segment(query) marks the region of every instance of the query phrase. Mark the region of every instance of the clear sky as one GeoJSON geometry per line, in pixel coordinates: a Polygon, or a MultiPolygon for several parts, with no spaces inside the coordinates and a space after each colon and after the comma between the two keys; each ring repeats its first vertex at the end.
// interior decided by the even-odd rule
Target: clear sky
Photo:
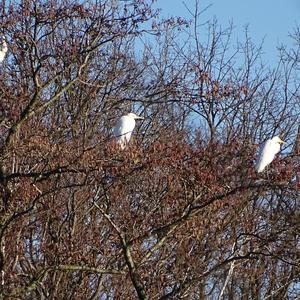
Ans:
{"type": "MultiPolygon", "coordinates": [[[[255,42],[260,43],[264,38],[264,45],[263,49],[265,54],[264,57],[270,64],[274,64],[277,60],[277,55],[276,46],[284,44],[290,47],[293,45],[293,41],[288,35],[292,33],[297,24],[300,25],[300,0],[200,0],[200,10],[211,4],[207,11],[203,13],[203,23],[211,19],[215,16],[222,27],[227,27],[231,20],[235,26],[234,38],[243,38],[244,25],[249,25],[250,35],[255,42]]],[[[166,17],[169,16],[179,16],[189,18],[189,15],[184,5],[182,0],[157,0],[156,6],[162,9],[161,14],[166,17]]],[[[184,0],[188,7],[193,7],[194,0],[184,0]]]]}

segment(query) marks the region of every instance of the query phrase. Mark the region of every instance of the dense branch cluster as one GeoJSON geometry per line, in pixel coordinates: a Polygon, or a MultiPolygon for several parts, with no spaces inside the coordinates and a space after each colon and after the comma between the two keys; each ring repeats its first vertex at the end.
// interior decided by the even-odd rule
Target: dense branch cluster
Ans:
{"type": "Polygon", "coordinates": [[[0,18],[2,31],[8,44],[8,52],[0,67],[0,287],[0,298],[16,299],[291,299],[299,295],[300,267],[299,152],[299,79],[296,75],[299,59],[286,49],[281,49],[281,60],[275,70],[267,68],[260,59],[261,48],[254,46],[248,36],[235,47],[230,39],[232,28],[220,30],[216,23],[207,23],[208,38],[203,40],[199,34],[200,7],[197,0],[189,22],[181,19],[160,20],[151,1],[136,0],[128,1],[40,1],[2,2],[0,18]],[[276,133],[282,135],[288,142],[281,158],[277,158],[263,174],[256,174],[254,167],[258,144],[276,133]],[[121,150],[115,142],[111,130],[118,117],[128,111],[139,111],[144,118],[127,147],[121,150]]]}

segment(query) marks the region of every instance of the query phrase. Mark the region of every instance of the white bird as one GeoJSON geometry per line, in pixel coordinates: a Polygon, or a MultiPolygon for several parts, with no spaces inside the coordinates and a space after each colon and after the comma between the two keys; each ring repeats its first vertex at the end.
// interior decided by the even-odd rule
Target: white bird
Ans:
{"type": "Polygon", "coordinates": [[[265,168],[268,165],[274,160],[275,156],[280,150],[280,145],[286,143],[282,140],[281,140],[279,136],[276,136],[271,139],[267,140],[261,150],[258,161],[256,165],[256,169],[258,173],[262,172],[265,168]]]}
{"type": "Polygon", "coordinates": [[[0,57],[0,63],[2,63],[5,57],[8,50],[7,44],[4,38],[3,39],[1,44],[0,57]]]}
{"type": "Polygon", "coordinates": [[[121,117],[116,124],[116,125],[113,130],[114,136],[115,136],[120,147],[123,149],[125,148],[130,139],[136,123],[135,120],[140,119],[145,119],[133,113],[128,113],[128,114],[121,117]]]}

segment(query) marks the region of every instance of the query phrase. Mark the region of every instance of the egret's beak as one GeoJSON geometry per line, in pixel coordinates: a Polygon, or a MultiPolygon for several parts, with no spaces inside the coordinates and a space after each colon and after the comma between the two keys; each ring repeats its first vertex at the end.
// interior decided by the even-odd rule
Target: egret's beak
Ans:
{"type": "Polygon", "coordinates": [[[139,119],[143,120],[144,118],[145,117],[138,116],[136,117],[135,118],[135,119],[139,119]]]}
{"type": "Polygon", "coordinates": [[[280,139],[280,141],[278,141],[282,144],[286,144],[286,142],[280,139]]]}

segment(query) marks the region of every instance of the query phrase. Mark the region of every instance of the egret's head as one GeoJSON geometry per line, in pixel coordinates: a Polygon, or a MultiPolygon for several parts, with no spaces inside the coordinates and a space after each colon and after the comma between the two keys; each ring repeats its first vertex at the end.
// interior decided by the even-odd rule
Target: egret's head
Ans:
{"type": "Polygon", "coordinates": [[[281,139],[279,136],[276,136],[272,138],[272,141],[276,143],[283,144],[287,143],[286,142],[282,140],[281,139]]]}
{"type": "Polygon", "coordinates": [[[137,115],[133,113],[129,113],[128,115],[127,113],[127,116],[132,118],[135,119],[144,119],[144,118],[137,115]]]}

